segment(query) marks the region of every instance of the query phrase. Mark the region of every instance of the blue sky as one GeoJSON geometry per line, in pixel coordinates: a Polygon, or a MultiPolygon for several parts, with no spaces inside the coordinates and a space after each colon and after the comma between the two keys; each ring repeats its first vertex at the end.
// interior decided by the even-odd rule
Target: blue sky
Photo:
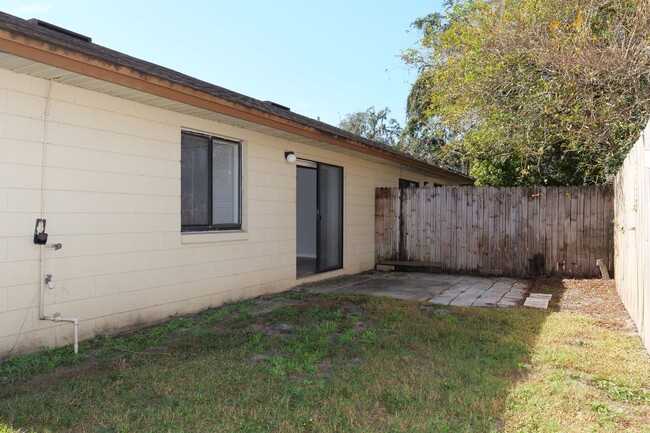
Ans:
{"type": "Polygon", "coordinates": [[[441,9],[442,0],[362,0],[292,1],[288,0],[224,1],[63,0],[12,1],[0,0],[0,10],[24,18],[38,18],[93,38],[93,42],[179,71],[195,77],[262,100],[270,100],[288,106],[294,111],[336,125],[348,113],[364,110],[373,104],[377,109],[389,106],[392,116],[403,124],[406,97],[417,73],[405,66],[399,57],[399,51],[413,46],[417,40],[417,32],[410,31],[410,23],[417,18],[441,9]]]}

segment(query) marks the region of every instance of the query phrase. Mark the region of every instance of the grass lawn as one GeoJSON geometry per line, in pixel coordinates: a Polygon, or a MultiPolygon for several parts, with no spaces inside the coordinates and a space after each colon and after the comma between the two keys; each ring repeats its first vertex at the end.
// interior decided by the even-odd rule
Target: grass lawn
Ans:
{"type": "Polygon", "coordinates": [[[610,283],[593,287],[582,281],[538,280],[534,290],[555,293],[551,312],[520,309],[441,308],[416,302],[358,296],[322,295],[294,292],[232,304],[191,317],[178,318],[128,337],[95,340],[83,343],[80,357],[71,356],[69,348],[11,358],[0,365],[0,433],[33,432],[446,432],[580,432],[611,431],[650,432],[650,360],[638,337],[632,334],[610,283]]]}

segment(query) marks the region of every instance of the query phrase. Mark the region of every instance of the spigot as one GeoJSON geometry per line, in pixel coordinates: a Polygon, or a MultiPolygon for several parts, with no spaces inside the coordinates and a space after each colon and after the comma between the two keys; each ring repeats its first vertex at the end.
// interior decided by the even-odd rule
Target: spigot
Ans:
{"type": "Polygon", "coordinates": [[[55,250],[58,250],[62,248],[62,244],[60,243],[55,243],[48,245],[55,250]]]}
{"type": "Polygon", "coordinates": [[[54,287],[52,279],[52,274],[47,274],[45,277],[44,281],[50,290],[52,290],[54,287]]]}

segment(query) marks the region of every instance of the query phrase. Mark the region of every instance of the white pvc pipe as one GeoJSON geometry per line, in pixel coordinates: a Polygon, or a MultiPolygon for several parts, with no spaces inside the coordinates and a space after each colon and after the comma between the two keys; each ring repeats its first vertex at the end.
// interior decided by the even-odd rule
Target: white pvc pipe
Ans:
{"type": "Polygon", "coordinates": [[[56,322],[66,322],[73,323],[74,327],[74,353],[78,355],[78,332],[79,318],[72,318],[60,316],[49,316],[47,317],[43,317],[43,320],[48,320],[56,322]]]}

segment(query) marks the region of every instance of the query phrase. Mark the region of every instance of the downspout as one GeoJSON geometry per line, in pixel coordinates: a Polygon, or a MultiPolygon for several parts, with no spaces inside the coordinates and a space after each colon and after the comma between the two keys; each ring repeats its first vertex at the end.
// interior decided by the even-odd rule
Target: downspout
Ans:
{"type": "MultiPolygon", "coordinates": [[[[44,251],[46,247],[53,247],[55,250],[60,248],[61,244],[52,244],[48,245],[40,245],[40,273],[39,296],[39,320],[47,320],[55,322],[66,322],[74,324],[74,353],[78,355],[78,332],[79,318],[62,317],[59,312],[51,316],[45,316],[44,312],[45,302],[44,300],[45,286],[53,290],[50,274],[46,278],[45,271],[45,260],[44,251]]],[[[48,134],[48,127],[52,88],[54,79],[50,79],[49,82],[44,115],[44,125],[42,147],[42,172],[40,214],[40,218],[44,219],[46,165],[46,150],[48,134]]]]}

